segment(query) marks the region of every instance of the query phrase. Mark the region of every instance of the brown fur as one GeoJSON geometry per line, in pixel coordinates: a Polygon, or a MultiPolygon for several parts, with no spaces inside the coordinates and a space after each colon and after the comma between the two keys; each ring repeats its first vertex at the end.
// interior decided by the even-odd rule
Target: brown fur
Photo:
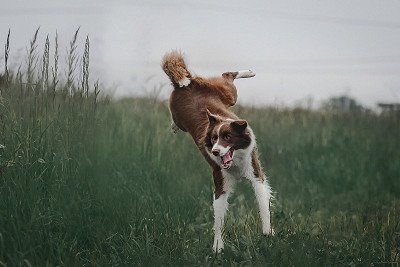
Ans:
{"type": "Polygon", "coordinates": [[[175,90],[171,93],[169,105],[173,120],[180,129],[189,133],[200,150],[204,150],[204,143],[209,122],[207,114],[207,109],[211,112],[224,118],[237,119],[237,116],[227,109],[236,103],[237,98],[237,94],[235,86],[222,77],[206,79],[201,77],[191,78],[191,83],[183,90],[175,90]]]}
{"type": "Polygon", "coordinates": [[[223,176],[220,168],[218,167],[214,167],[213,170],[213,178],[215,189],[214,188],[214,193],[215,199],[218,199],[221,195],[225,193],[223,189],[223,176]]]}
{"type": "Polygon", "coordinates": [[[255,177],[259,177],[263,182],[265,178],[258,156],[257,149],[254,149],[252,152],[252,164],[253,170],[255,177]]]}
{"type": "Polygon", "coordinates": [[[164,71],[168,76],[175,86],[177,85],[177,82],[185,78],[191,78],[191,75],[187,68],[183,58],[183,54],[177,51],[173,51],[171,52],[166,54],[163,59],[162,62],[162,67],[164,71]]]}

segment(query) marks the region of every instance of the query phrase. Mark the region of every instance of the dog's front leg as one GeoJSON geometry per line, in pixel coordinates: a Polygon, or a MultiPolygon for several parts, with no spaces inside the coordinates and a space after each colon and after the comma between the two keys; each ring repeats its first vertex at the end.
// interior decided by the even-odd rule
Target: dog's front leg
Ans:
{"type": "Polygon", "coordinates": [[[214,169],[213,174],[215,188],[214,195],[213,205],[214,211],[214,234],[213,251],[217,253],[221,252],[224,247],[223,239],[222,236],[222,232],[224,224],[225,215],[228,207],[228,199],[229,195],[233,190],[234,180],[228,177],[223,177],[221,169],[217,168],[219,169],[214,169]]]}
{"type": "Polygon", "coordinates": [[[254,190],[259,207],[261,220],[262,222],[262,230],[264,235],[274,235],[274,232],[271,226],[270,208],[271,190],[265,178],[264,177],[262,178],[256,178],[250,179],[254,190]]]}

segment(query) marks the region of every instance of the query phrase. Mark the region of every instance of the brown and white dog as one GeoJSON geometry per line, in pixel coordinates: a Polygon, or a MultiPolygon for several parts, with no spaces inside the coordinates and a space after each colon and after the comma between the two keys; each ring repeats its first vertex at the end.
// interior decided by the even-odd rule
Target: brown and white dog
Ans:
{"type": "Polygon", "coordinates": [[[181,53],[174,51],[165,55],[162,62],[162,68],[170,79],[174,88],[171,94],[169,104],[173,122],[171,126],[174,132],[181,130],[189,133],[200,151],[213,170],[213,176],[215,188],[213,205],[214,211],[214,230],[215,234],[213,248],[214,252],[220,252],[223,248],[222,230],[226,211],[228,206],[228,197],[237,181],[245,178],[251,182],[259,205],[263,235],[273,235],[270,219],[270,206],[271,190],[261,167],[258,156],[255,137],[253,131],[245,120],[240,119],[228,109],[237,102],[237,91],[233,81],[239,78],[249,78],[255,75],[252,71],[224,72],[221,77],[207,78],[192,75],[187,68],[181,53]]]}

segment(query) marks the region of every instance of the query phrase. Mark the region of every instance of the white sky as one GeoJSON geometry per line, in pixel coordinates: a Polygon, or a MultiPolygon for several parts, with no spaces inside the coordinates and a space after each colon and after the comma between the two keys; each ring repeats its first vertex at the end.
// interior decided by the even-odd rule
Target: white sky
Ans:
{"type": "MultiPolygon", "coordinates": [[[[250,1],[224,1],[68,1],[64,0],[52,1],[13,1],[4,2],[0,8],[0,40],[4,42],[7,31],[11,27],[11,53],[13,61],[19,64],[29,40],[37,27],[41,26],[39,38],[42,47],[47,33],[53,38],[57,29],[63,54],[76,28],[81,25],[79,44],[82,49],[87,33],[91,39],[91,66],[93,80],[98,78],[107,85],[118,85],[115,96],[139,94],[158,84],[168,82],[160,67],[160,60],[166,51],[177,48],[185,52],[190,69],[198,75],[219,75],[223,72],[250,68],[258,74],[251,79],[237,81],[240,102],[248,104],[281,104],[294,105],[300,100],[311,97],[317,101],[345,93],[370,106],[379,101],[400,102],[400,1],[345,0],[329,1],[316,0],[296,1],[250,1]]],[[[165,88],[164,97],[170,92],[165,88]]]]}

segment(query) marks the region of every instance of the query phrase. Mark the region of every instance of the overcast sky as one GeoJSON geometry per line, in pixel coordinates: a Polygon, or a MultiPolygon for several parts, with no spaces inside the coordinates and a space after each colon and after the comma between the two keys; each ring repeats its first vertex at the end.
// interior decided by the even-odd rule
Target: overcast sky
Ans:
{"type": "MultiPolygon", "coordinates": [[[[106,84],[118,88],[114,94],[118,96],[142,93],[155,85],[169,82],[160,67],[160,61],[164,53],[172,49],[180,49],[185,52],[190,69],[198,75],[219,75],[223,72],[250,68],[257,73],[256,77],[237,81],[240,102],[248,104],[282,104],[293,105],[311,96],[317,101],[336,95],[347,94],[370,106],[379,101],[400,102],[400,1],[345,0],[327,1],[283,1],[101,1],[51,0],[21,1],[16,0],[3,2],[0,9],[0,39],[5,40],[7,29],[11,28],[11,58],[17,65],[21,61],[30,38],[37,27],[41,26],[39,40],[43,43],[47,32],[53,39],[57,29],[63,54],[76,28],[80,26],[80,48],[84,45],[84,37],[89,34],[91,41],[91,66],[93,80],[98,78],[106,84]]],[[[168,95],[168,85],[163,94],[168,95]]]]}

